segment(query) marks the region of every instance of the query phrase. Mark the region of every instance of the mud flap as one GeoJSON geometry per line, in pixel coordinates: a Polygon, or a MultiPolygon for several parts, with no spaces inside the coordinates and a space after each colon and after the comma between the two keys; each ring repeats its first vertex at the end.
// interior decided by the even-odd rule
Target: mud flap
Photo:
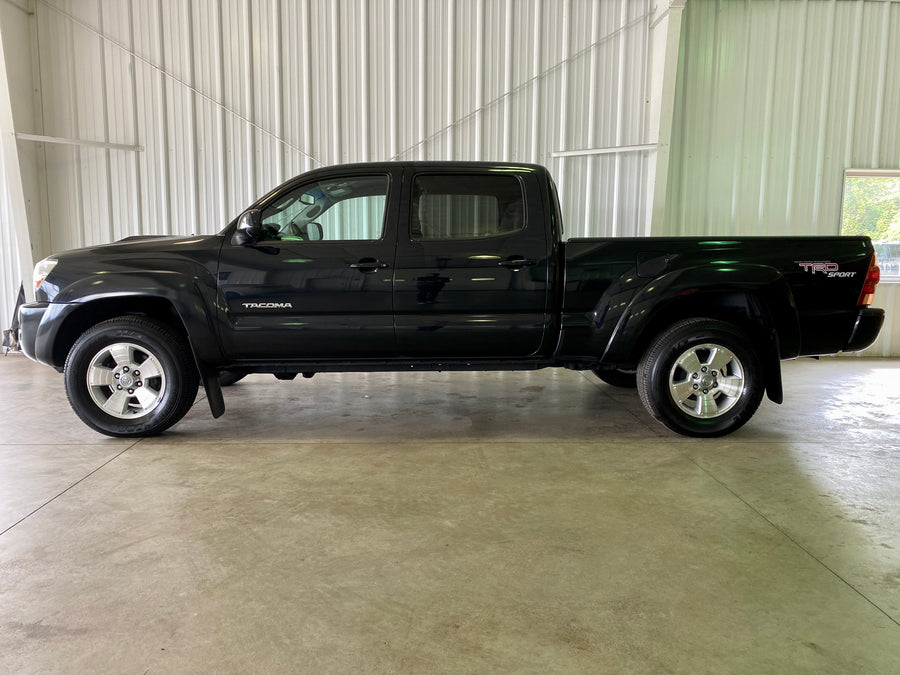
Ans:
{"type": "Polygon", "coordinates": [[[211,413],[214,418],[219,418],[224,414],[225,410],[224,398],[217,374],[213,369],[200,365],[201,380],[205,389],[211,413]]]}
{"type": "Polygon", "coordinates": [[[770,348],[766,350],[766,353],[763,357],[764,370],[766,379],[766,392],[768,399],[777,404],[783,404],[783,390],[780,355],[778,344],[778,335],[772,332],[770,348]]]}

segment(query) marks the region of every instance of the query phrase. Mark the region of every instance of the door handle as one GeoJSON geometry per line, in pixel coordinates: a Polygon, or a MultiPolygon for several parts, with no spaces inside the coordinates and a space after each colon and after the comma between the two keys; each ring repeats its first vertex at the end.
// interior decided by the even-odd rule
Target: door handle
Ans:
{"type": "Polygon", "coordinates": [[[536,265],[536,261],[522,258],[520,257],[516,257],[505,260],[499,262],[498,265],[516,270],[524,267],[536,265]]]}
{"type": "Polygon", "coordinates": [[[374,258],[364,258],[355,263],[350,263],[349,268],[357,269],[362,272],[373,272],[379,269],[384,269],[389,267],[388,263],[382,262],[374,258]]]}

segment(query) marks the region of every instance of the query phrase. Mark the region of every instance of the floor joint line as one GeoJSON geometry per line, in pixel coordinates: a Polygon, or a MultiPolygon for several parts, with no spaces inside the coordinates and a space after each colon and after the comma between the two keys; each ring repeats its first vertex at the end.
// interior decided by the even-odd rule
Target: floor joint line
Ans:
{"type": "Polygon", "coordinates": [[[1,537],[38,512],[83,482],[138,444],[141,440],[138,440],[128,446],[78,480],[73,483],[57,494],[0,532],[1,537]]]}
{"type": "Polygon", "coordinates": [[[900,627],[900,622],[892,616],[830,566],[799,542],[779,525],[742,497],[728,485],[688,455],[688,460],[725,489],[748,508],[755,513],[794,545],[854,592],[894,624],[900,627]]]}

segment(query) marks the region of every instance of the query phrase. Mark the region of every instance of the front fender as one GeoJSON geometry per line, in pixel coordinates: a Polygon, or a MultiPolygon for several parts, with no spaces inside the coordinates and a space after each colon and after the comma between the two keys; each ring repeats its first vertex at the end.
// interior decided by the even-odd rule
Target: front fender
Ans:
{"type": "Polygon", "coordinates": [[[110,318],[110,314],[141,313],[165,303],[181,323],[191,349],[198,363],[214,363],[222,360],[216,325],[215,307],[216,289],[214,277],[202,266],[184,264],[173,269],[157,270],[124,270],[105,272],[82,277],[59,291],[53,299],[38,330],[38,351],[46,357],[51,353],[58,355],[50,360],[59,360],[59,350],[53,346],[57,341],[71,335],[73,331],[82,332],[88,316],[94,314],[92,323],[96,323],[97,317],[110,318]]]}

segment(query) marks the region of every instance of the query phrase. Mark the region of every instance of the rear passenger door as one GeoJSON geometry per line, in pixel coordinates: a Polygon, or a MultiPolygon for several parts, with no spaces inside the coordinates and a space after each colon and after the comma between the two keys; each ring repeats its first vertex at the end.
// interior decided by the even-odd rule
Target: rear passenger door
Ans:
{"type": "Polygon", "coordinates": [[[409,357],[454,357],[459,358],[526,357],[539,353],[548,332],[549,245],[536,178],[532,174],[486,170],[462,173],[412,168],[413,175],[406,180],[401,209],[407,220],[404,229],[402,217],[398,234],[394,289],[394,316],[399,355],[409,357]]]}

